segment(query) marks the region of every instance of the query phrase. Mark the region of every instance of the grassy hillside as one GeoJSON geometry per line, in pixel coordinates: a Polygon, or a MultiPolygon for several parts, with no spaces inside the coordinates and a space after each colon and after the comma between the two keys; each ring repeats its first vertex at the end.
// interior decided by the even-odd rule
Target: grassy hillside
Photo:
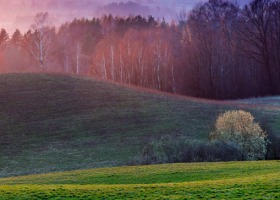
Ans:
{"type": "Polygon", "coordinates": [[[251,111],[259,121],[265,120],[274,132],[280,129],[280,113],[279,108],[275,106],[251,105],[250,103],[206,101],[190,98],[175,96],[122,86],[90,79],[65,76],[61,75],[33,74],[8,74],[0,76],[0,177],[25,174],[109,166],[122,165],[139,152],[143,146],[153,139],[165,135],[183,135],[205,141],[218,114],[226,110],[240,108],[251,111]]]}
{"type": "Polygon", "coordinates": [[[276,199],[280,198],[280,161],[262,161],[260,162],[243,162],[211,163],[171,164],[131,167],[124,167],[84,170],[58,173],[25,176],[21,177],[0,179],[0,199],[66,199],[185,199],[270,199],[276,199]]]}

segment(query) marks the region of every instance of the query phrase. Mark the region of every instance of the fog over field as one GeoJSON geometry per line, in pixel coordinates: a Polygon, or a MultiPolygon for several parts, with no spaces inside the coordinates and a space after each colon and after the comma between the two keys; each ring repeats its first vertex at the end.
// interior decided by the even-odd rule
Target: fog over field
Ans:
{"type": "MultiPolygon", "coordinates": [[[[176,19],[180,11],[184,9],[187,10],[191,9],[196,3],[205,2],[205,0],[130,0],[132,1],[124,0],[47,0],[43,1],[37,0],[12,0],[8,1],[0,1],[0,27],[6,29],[10,34],[17,28],[24,32],[29,28],[35,13],[40,12],[49,12],[53,22],[57,26],[66,21],[70,21],[75,18],[85,17],[90,18],[100,16],[104,14],[112,13],[114,15],[126,16],[130,14],[141,15],[145,16],[152,15],[158,18],[165,17],[166,20],[176,19]]],[[[238,1],[240,5],[244,5],[248,0],[243,1],[239,0],[238,1]]]]}

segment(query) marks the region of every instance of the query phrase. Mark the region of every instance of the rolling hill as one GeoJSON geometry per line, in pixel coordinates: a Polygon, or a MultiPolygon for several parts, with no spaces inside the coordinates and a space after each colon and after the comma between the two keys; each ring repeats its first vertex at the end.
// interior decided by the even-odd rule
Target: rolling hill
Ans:
{"type": "Polygon", "coordinates": [[[193,139],[206,140],[217,116],[226,110],[239,108],[251,111],[258,121],[264,121],[275,133],[280,127],[280,108],[276,105],[257,103],[253,100],[229,102],[212,101],[167,94],[145,89],[106,82],[88,78],[83,78],[63,75],[43,74],[5,74],[0,76],[0,177],[60,171],[125,165],[129,159],[141,151],[142,147],[152,140],[164,135],[178,136],[183,135],[193,139]]]}

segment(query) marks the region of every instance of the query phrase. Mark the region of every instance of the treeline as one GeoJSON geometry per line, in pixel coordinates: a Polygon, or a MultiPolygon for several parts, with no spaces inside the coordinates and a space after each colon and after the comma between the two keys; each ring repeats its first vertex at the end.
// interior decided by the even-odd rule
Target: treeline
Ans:
{"type": "Polygon", "coordinates": [[[241,9],[234,1],[211,0],[207,2],[198,4],[188,13],[183,12],[178,16],[178,20],[168,23],[163,19],[156,19],[151,16],[146,18],[141,16],[117,17],[107,15],[100,18],[86,19],[76,19],[71,22],[64,24],[56,30],[49,21],[47,13],[38,13],[34,18],[34,23],[29,31],[23,34],[17,29],[10,37],[3,28],[0,34],[0,67],[2,72],[19,71],[51,71],[91,76],[136,85],[147,87],[169,92],[206,98],[227,99],[280,94],[280,0],[254,0],[241,9]]]}

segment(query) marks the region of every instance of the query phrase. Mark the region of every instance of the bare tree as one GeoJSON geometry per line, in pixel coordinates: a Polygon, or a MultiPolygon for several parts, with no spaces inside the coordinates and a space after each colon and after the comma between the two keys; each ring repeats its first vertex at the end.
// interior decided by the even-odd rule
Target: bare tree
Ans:
{"type": "Polygon", "coordinates": [[[34,23],[31,27],[34,32],[33,32],[32,36],[32,40],[30,44],[29,45],[29,51],[31,55],[31,58],[36,67],[39,67],[40,69],[44,69],[47,67],[46,63],[50,52],[51,38],[52,40],[51,36],[52,28],[51,30],[50,25],[49,16],[47,12],[44,13],[42,11],[41,13],[37,13],[34,18],[34,23]]]}
{"type": "Polygon", "coordinates": [[[238,7],[234,4],[230,2],[219,0],[210,0],[209,2],[197,5],[190,13],[189,18],[182,34],[182,42],[185,44],[187,53],[187,63],[193,67],[192,73],[197,80],[198,88],[201,88],[201,96],[210,98],[218,96],[223,88],[223,85],[226,85],[227,77],[229,71],[232,67],[233,63],[233,54],[234,48],[232,44],[234,40],[234,24],[237,19],[239,11],[238,7]]]}
{"type": "Polygon", "coordinates": [[[70,71],[71,57],[71,45],[72,45],[69,32],[69,24],[66,23],[60,27],[58,32],[57,35],[58,44],[57,48],[58,48],[57,58],[60,62],[59,61],[60,65],[64,68],[62,70],[67,73],[71,72],[70,71]]]}
{"type": "Polygon", "coordinates": [[[273,81],[273,72],[271,58],[270,40],[270,36],[269,31],[271,27],[271,23],[273,15],[272,5],[275,0],[253,0],[250,4],[245,6],[242,17],[243,23],[242,22],[243,27],[241,30],[240,36],[245,43],[248,43],[243,50],[245,55],[253,59],[262,66],[264,79],[267,84],[266,90],[269,94],[273,94],[275,91],[273,81]]]}
{"type": "MultiPolygon", "coordinates": [[[[275,78],[277,83],[278,82],[280,81],[280,1],[274,1],[271,5],[272,14],[271,19],[269,34],[269,36],[271,47],[270,55],[272,60],[273,71],[277,73],[272,73],[274,74],[278,77],[275,78]]],[[[280,89],[279,84],[275,84],[279,87],[277,89],[277,93],[279,93],[280,89]]]]}

